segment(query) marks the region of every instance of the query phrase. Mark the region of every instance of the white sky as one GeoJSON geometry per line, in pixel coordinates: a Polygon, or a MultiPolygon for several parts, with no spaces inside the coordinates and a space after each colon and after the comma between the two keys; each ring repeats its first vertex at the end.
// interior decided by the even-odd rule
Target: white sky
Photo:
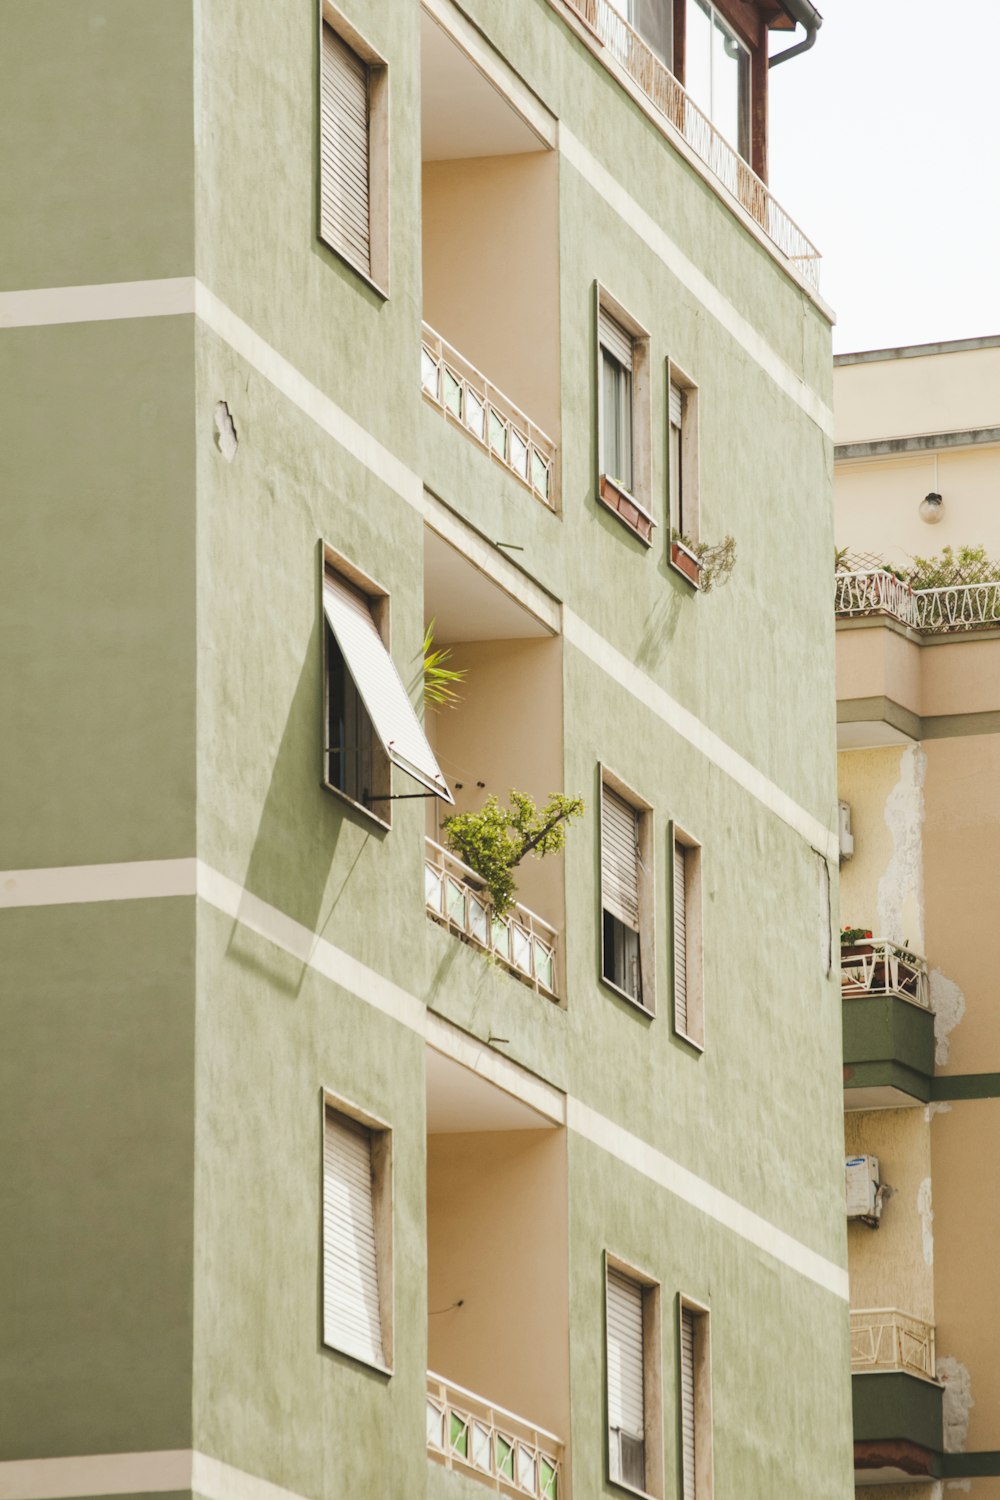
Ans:
{"type": "Polygon", "coordinates": [[[821,292],[837,314],[834,352],[1000,334],[1000,0],[815,0],[825,20],[812,50],[770,71],[770,185],[777,199],[822,251],[821,292]]]}

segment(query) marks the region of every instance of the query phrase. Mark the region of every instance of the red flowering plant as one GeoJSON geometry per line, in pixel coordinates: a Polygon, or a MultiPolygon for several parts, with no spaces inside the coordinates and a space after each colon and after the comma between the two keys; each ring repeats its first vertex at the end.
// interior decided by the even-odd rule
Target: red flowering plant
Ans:
{"type": "Polygon", "coordinates": [[[842,947],[853,945],[862,940],[870,940],[873,935],[871,931],[847,925],[842,928],[840,939],[842,947]]]}

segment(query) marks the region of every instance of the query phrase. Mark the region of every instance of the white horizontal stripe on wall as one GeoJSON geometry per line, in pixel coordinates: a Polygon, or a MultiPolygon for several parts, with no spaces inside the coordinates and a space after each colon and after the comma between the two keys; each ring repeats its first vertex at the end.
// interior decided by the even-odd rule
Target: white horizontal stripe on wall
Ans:
{"type": "MultiPolygon", "coordinates": [[[[433,1046],[469,1066],[468,1048],[477,1044],[467,1036],[459,1046],[452,1046],[453,1026],[428,1012],[425,1003],[199,860],[136,863],[132,899],[196,894],[209,904],[428,1041],[433,1046]],[[192,865],[195,876],[182,891],[175,865],[192,865]],[[157,873],[163,881],[163,890],[154,890],[157,873]]],[[[793,1270],[847,1301],[847,1271],[826,1259],[611,1120],[567,1094],[565,1120],[568,1127],[793,1270]]],[[[129,899],[122,881],[123,865],[0,872],[0,890],[8,907],[129,899]],[[16,899],[27,875],[32,878],[31,901],[16,899]],[[44,901],[45,878],[52,874],[54,901],[44,901]],[[104,888],[119,894],[101,895],[104,888]]],[[[557,1119],[545,1091],[529,1080],[523,1093],[524,1101],[557,1119]]],[[[521,1068],[513,1060],[504,1059],[506,1066],[495,1081],[521,1096],[512,1085],[521,1068]]]]}
{"type": "Polygon", "coordinates": [[[0,329],[191,314],[195,311],[195,280],[192,276],[165,279],[49,288],[39,288],[0,292],[0,329]]]}
{"type": "Polygon", "coordinates": [[[105,1495],[157,1493],[188,1490],[191,1486],[192,1454],[190,1450],[165,1450],[9,1461],[0,1463],[0,1500],[70,1500],[74,1497],[105,1495]]]}

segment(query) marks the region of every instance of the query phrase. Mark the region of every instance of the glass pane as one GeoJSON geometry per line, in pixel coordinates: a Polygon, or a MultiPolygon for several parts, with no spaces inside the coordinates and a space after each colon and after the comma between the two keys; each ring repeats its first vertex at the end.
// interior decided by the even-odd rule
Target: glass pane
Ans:
{"type": "Polygon", "coordinates": [[[449,1438],[451,1449],[462,1457],[468,1457],[469,1436],[468,1423],[452,1410],[449,1415],[449,1438]]]}
{"type": "Polygon", "coordinates": [[[546,499],[549,499],[549,469],[535,448],[532,448],[531,457],[531,482],[534,489],[546,499]]]}
{"type": "Polygon", "coordinates": [[[535,945],[535,974],[540,983],[550,990],[554,990],[554,956],[552,951],[536,940],[535,945]]]}
{"type": "Polygon", "coordinates": [[[531,941],[529,933],[517,923],[510,923],[510,930],[512,945],[512,958],[515,966],[524,972],[530,974],[531,970],[531,941]]]}
{"type": "Polygon", "coordinates": [[[632,23],[643,39],[662,60],[668,68],[672,68],[673,50],[673,6],[670,0],[635,0],[632,23]]]}
{"type": "Polygon", "coordinates": [[[453,412],[457,417],[461,418],[462,404],[462,389],[460,380],[446,365],[443,369],[444,385],[444,402],[447,408],[453,412]]]}
{"type": "Polygon", "coordinates": [[[439,872],[431,866],[425,864],[425,902],[431,909],[441,912],[442,878],[439,872]]]}
{"type": "Polygon", "coordinates": [[[472,1456],[474,1464],[488,1473],[491,1467],[491,1430],[475,1420],[472,1427],[472,1456]]]}
{"type": "MultiPolygon", "coordinates": [[[[607,13],[604,25],[604,41],[620,61],[627,63],[629,53],[627,28],[619,22],[615,14],[607,13]]],[[[631,24],[633,17],[633,0],[609,0],[609,12],[614,12],[631,24]]]]}
{"type": "Polygon", "coordinates": [[[509,1480],[513,1480],[514,1468],[513,1443],[498,1432],[495,1435],[495,1464],[498,1475],[509,1480]]]}
{"type": "Polygon", "coordinates": [[[602,349],[602,443],[601,468],[603,473],[614,479],[623,479],[622,468],[620,418],[621,402],[620,387],[625,375],[624,370],[608,351],[602,349]]]}
{"type": "Polygon", "coordinates": [[[687,0],[684,86],[688,94],[704,113],[710,117],[712,113],[711,81],[711,61],[712,27],[711,9],[705,0],[687,0]]]}
{"type": "Polygon", "coordinates": [[[632,374],[623,370],[620,385],[620,395],[621,403],[619,415],[621,455],[621,475],[626,489],[631,492],[633,487],[632,442],[632,374]]]}
{"type": "Polygon", "coordinates": [[[527,442],[513,426],[510,430],[510,449],[509,462],[514,471],[523,478],[528,479],[528,449],[527,442]]]}
{"type": "Polygon", "coordinates": [[[485,418],[485,402],[470,388],[466,388],[465,424],[480,440],[484,440],[485,418]]]}
{"type": "Polygon", "coordinates": [[[443,1412],[428,1398],[426,1409],[426,1420],[427,1442],[431,1445],[443,1450],[444,1444],[443,1437],[444,1429],[443,1412]]]}
{"type": "Polygon", "coordinates": [[[489,946],[489,919],[487,909],[483,901],[470,892],[468,896],[468,928],[471,934],[485,946],[489,946]]]}
{"type": "Polygon", "coordinates": [[[498,955],[509,960],[510,956],[510,938],[509,925],[505,920],[493,919],[493,947],[498,955]]]}
{"type": "Polygon", "coordinates": [[[712,120],[719,132],[746,158],[748,154],[747,130],[749,67],[749,54],[738,40],[716,15],[714,22],[712,44],[712,120]]]}
{"type": "Polygon", "coordinates": [[[437,400],[438,394],[438,370],[436,362],[426,347],[422,346],[421,355],[421,380],[423,388],[427,391],[437,400]]]}
{"type": "Polygon", "coordinates": [[[465,887],[452,877],[447,877],[447,913],[450,918],[464,928],[465,924],[465,887]]]}
{"type": "Polygon", "coordinates": [[[669,473],[670,513],[672,522],[680,533],[685,534],[685,526],[683,514],[681,472],[681,430],[671,422],[669,430],[669,473]]]}
{"type": "Polygon", "coordinates": [[[492,406],[489,410],[489,447],[503,459],[507,459],[507,437],[506,426],[492,406]]]}
{"type": "Polygon", "coordinates": [[[543,1456],[539,1457],[541,1485],[540,1489],[543,1500],[557,1500],[557,1469],[543,1456]]]}
{"type": "Polygon", "coordinates": [[[536,1494],[536,1458],[534,1452],[519,1442],[517,1450],[517,1482],[519,1486],[530,1494],[536,1494]]]}

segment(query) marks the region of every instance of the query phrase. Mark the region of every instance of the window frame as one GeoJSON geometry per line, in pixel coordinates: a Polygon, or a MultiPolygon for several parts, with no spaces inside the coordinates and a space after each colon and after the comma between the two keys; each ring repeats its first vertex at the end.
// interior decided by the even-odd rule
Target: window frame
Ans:
{"type": "Polygon", "coordinates": [[[669,923],[671,958],[671,1007],[673,1028],[676,1035],[699,1052],[705,1052],[705,1041],[703,900],[702,885],[703,845],[672,819],[669,828],[671,878],[669,884],[669,923]],[[685,955],[687,1027],[683,1029],[678,1020],[676,949],[676,898],[675,875],[676,847],[679,843],[685,849],[685,955]]]}
{"type": "Polygon", "coordinates": [[[688,22],[691,3],[707,5],[709,12],[709,103],[707,108],[691,96],[696,108],[702,112],[713,127],[752,170],[756,170],[755,96],[759,69],[758,53],[763,49],[766,81],[767,27],[763,26],[761,40],[753,41],[731,12],[736,7],[729,7],[714,0],[677,0],[683,15],[684,40],[683,45],[684,64],[682,84],[689,95],[690,30],[688,22]],[[714,29],[716,25],[735,42],[745,56],[745,77],[746,93],[743,119],[737,121],[737,140],[731,140],[723,131],[716,117],[716,95],[714,29]]]}
{"type": "Polygon", "coordinates": [[[658,1278],[606,1248],[604,1252],[604,1404],[605,1470],[608,1483],[628,1493],[660,1500],[664,1492],[662,1317],[661,1283],[658,1278]],[[644,1488],[640,1489],[614,1473],[612,1431],[610,1417],[610,1373],[607,1366],[608,1350],[608,1288],[609,1272],[613,1272],[639,1286],[642,1294],[642,1331],[644,1488]]]}
{"type": "Polygon", "coordinates": [[[678,1293],[676,1325],[677,1375],[677,1429],[679,1481],[678,1490],[679,1500],[714,1500],[714,1461],[710,1306],[683,1293],[678,1293]],[[695,1481],[694,1494],[689,1494],[686,1485],[683,1464],[682,1324],[684,1312],[692,1313],[694,1322],[694,1369],[695,1481]]]}
{"type": "Polygon", "coordinates": [[[670,540],[668,558],[671,566],[697,588],[700,569],[697,553],[679,539],[684,535],[695,545],[701,540],[700,511],[699,393],[697,385],[669,358],[666,367],[666,439],[667,507],[670,540]],[[679,391],[682,404],[680,428],[673,422],[671,392],[675,388],[679,391]]]}
{"type": "Polygon", "coordinates": [[[599,841],[600,973],[601,983],[651,1020],[656,1015],[655,870],[654,814],[652,805],[604,764],[598,766],[600,793],[599,841]],[[638,813],[637,875],[639,902],[639,926],[640,998],[631,995],[605,975],[604,913],[604,838],[603,795],[605,785],[638,813]]]}
{"type": "Polygon", "coordinates": [[[652,453],[651,434],[652,420],[649,333],[598,280],[595,284],[595,305],[596,439],[595,445],[596,495],[600,504],[617,516],[626,529],[648,547],[652,545],[652,530],[657,523],[652,511],[652,453]],[[604,349],[617,364],[621,365],[621,358],[602,338],[601,326],[602,314],[616,324],[631,342],[630,438],[631,442],[631,490],[618,481],[622,478],[607,472],[604,440],[605,418],[604,378],[604,349]]]}
{"type": "Polygon", "coordinates": [[[386,60],[340,10],[326,0],[321,0],[319,11],[316,102],[317,120],[316,236],[320,244],[346,264],[384,299],[388,300],[390,279],[389,134],[389,68],[386,60]],[[322,213],[323,179],[322,85],[323,75],[323,28],[325,24],[363,63],[367,71],[368,121],[368,152],[369,262],[367,267],[354,258],[347,247],[324,238],[322,213]]]}
{"type": "Polygon", "coordinates": [[[322,1179],[320,1195],[320,1339],[323,1348],[332,1350],[388,1377],[394,1374],[394,1258],[393,1254],[394,1184],[392,1127],[384,1120],[325,1087],[320,1090],[320,1111],[322,1179]],[[383,1362],[369,1360],[327,1338],[325,1322],[325,1207],[326,1124],[329,1111],[365,1128],[369,1135],[372,1170],[372,1200],[376,1262],[378,1274],[378,1299],[383,1362]]]}

